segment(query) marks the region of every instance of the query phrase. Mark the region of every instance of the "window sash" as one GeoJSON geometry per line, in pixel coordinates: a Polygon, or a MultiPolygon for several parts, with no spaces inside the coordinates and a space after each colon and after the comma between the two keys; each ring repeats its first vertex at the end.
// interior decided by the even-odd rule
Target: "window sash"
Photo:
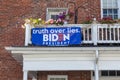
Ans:
{"type": "Polygon", "coordinates": [[[118,9],[103,9],[103,17],[110,17],[114,19],[118,19],[118,9]]]}
{"type": "Polygon", "coordinates": [[[102,2],[103,5],[103,8],[118,8],[118,0],[103,0],[103,4],[102,2]]]}

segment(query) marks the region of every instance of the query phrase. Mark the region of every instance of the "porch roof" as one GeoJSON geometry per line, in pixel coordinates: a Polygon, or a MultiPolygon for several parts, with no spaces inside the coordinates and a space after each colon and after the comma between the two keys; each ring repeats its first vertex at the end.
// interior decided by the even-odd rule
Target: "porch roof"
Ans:
{"type": "Polygon", "coordinates": [[[47,54],[62,54],[60,55],[65,54],[87,54],[85,53],[90,54],[95,54],[95,51],[98,50],[100,54],[101,53],[105,54],[110,53],[118,53],[119,55],[120,51],[120,47],[119,46],[115,47],[116,46],[111,47],[113,46],[109,47],[111,46],[103,47],[93,46],[95,47],[5,47],[5,49],[11,52],[13,57],[19,62],[22,64],[23,64],[23,55],[32,55],[47,54]]]}

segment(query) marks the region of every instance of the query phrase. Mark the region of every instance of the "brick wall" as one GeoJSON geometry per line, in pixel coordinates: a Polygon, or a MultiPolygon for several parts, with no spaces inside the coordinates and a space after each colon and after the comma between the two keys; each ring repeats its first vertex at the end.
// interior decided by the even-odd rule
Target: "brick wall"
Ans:
{"type": "Polygon", "coordinates": [[[42,72],[38,72],[38,80],[47,80],[47,76],[50,75],[67,75],[68,76],[68,80],[91,80],[91,72],[89,71],[46,71],[42,72]]]}
{"type": "MultiPolygon", "coordinates": [[[[4,49],[5,46],[23,46],[24,44],[24,29],[21,28],[21,24],[25,23],[24,22],[23,20],[26,18],[28,18],[32,17],[37,18],[41,17],[41,18],[45,19],[46,12],[46,8],[49,7],[65,7],[69,6],[70,10],[73,11],[74,11],[74,4],[72,3],[71,5],[71,0],[36,0],[0,0],[0,80],[22,80],[22,66],[20,66],[20,64],[13,59],[11,54],[4,49]]],[[[95,17],[100,18],[100,7],[99,0],[74,0],[73,2],[76,3],[76,7],[81,6],[79,9],[78,22],[82,21],[86,19],[86,17],[95,17]],[[84,5],[84,9],[83,7],[84,5]]],[[[74,23],[74,18],[69,22],[74,23]]]]}

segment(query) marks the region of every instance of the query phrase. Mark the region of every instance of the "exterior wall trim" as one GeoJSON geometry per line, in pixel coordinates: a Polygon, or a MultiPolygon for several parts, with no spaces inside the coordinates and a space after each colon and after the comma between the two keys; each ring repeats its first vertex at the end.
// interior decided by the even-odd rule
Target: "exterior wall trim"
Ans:
{"type": "MultiPolygon", "coordinates": [[[[12,51],[12,53],[15,51],[50,51],[54,52],[55,51],[92,51],[96,50],[109,51],[120,51],[120,47],[5,47],[6,50],[11,51],[12,51]]],[[[62,54],[62,53],[61,52],[61,54],[62,54]]]]}

